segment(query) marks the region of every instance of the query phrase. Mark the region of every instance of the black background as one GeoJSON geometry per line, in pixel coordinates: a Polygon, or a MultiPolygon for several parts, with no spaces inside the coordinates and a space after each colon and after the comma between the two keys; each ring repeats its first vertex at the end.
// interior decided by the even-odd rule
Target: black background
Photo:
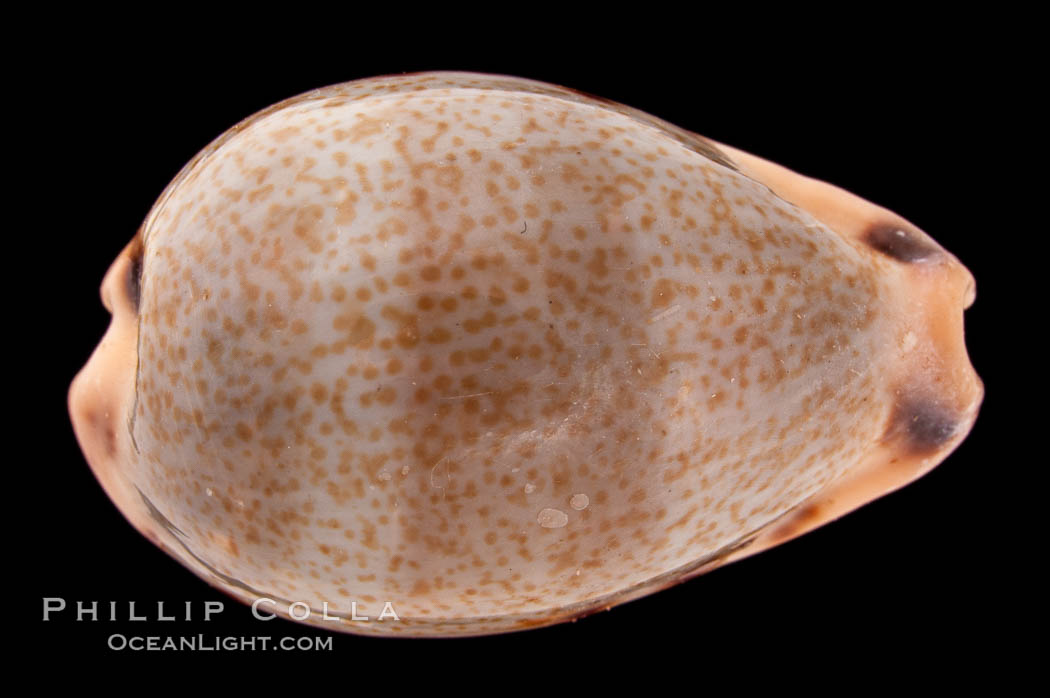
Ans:
{"type": "MultiPolygon", "coordinates": [[[[39,430],[21,472],[29,511],[13,534],[20,543],[16,576],[28,587],[16,604],[33,638],[28,648],[57,658],[136,657],[106,649],[110,634],[317,635],[323,631],[279,620],[262,623],[140,537],[105,497],[81,455],[66,414],[66,390],[105,330],[108,317],[96,290],[105,270],[136,230],[164,186],[196,152],[234,123],[265,106],[313,87],[380,74],[439,69],[503,73],[546,80],[626,103],[694,131],[843,187],[909,218],[962,260],[977,278],[977,302],[966,314],[967,345],[988,393],[974,432],[946,462],[920,481],[798,540],[644,599],[562,626],[488,638],[429,641],[334,636],[334,653],[318,663],[350,662],[362,675],[392,656],[425,662],[458,676],[468,664],[552,670],[572,657],[573,666],[607,674],[624,657],[663,676],[670,665],[704,674],[767,666],[771,659],[786,659],[806,675],[846,660],[869,666],[927,665],[933,656],[978,657],[1002,641],[1001,623],[1015,594],[1015,570],[1000,546],[1014,534],[1003,502],[1015,477],[1001,441],[1008,432],[1009,366],[1002,358],[1010,275],[989,239],[997,235],[1000,204],[988,188],[1002,164],[992,135],[1001,132],[1009,61],[989,45],[966,38],[977,25],[912,36],[897,30],[862,35],[851,31],[788,32],[755,41],[752,27],[705,27],[684,20],[671,38],[625,25],[598,34],[546,25],[482,42],[483,30],[393,42],[383,22],[347,34],[318,27],[312,40],[287,44],[278,28],[258,38],[232,42],[228,26],[218,41],[208,31],[167,40],[147,31],[117,38],[73,30],[40,42],[35,61],[21,73],[30,106],[26,144],[35,153],[23,202],[35,223],[23,240],[31,249],[16,270],[25,303],[39,324],[27,360],[42,364],[26,373],[24,430],[39,430]],[[69,610],[47,624],[41,621],[42,598],[52,596],[75,601],[117,601],[125,619],[129,600],[154,618],[157,600],[178,609],[191,600],[198,619],[205,600],[226,600],[225,611],[213,622],[75,622],[69,610]]],[[[207,661],[208,653],[183,653],[163,659],[185,663],[207,661]]]]}

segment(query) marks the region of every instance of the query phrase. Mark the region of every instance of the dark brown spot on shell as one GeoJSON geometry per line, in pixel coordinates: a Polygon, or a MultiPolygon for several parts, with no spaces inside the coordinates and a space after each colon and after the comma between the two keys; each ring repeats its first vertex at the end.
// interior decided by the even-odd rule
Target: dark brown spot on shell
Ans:
{"type": "Polygon", "coordinates": [[[924,400],[908,400],[899,404],[893,414],[887,433],[891,438],[903,436],[910,449],[918,453],[933,452],[951,440],[957,432],[959,420],[954,411],[934,401],[924,400]]]}
{"type": "Polygon", "coordinates": [[[811,502],[807,502],[798,506],[784,515],[774,532],[773,538],[778,541],[785,541],[798,535],[813,526],[823,512],[818,504],[811,502]]]}
{"type": "Polygon", "coordinates": [[[105,456],[111,459],[115,457],[117,453],[117,442],[116,433],[112,424],[112,420],[103,417],[100,412],[91,409],[83,411],[83,419],[89,425],[89,429],[97,434],[99,438],[98,442],[103,447],[105,456]]]}
{"type": "Polygon", "coordinates": [[[890,224],[876,224],[864,236],[865,242],[876,250],[900,262],[909,263],[920,261],[929,258],[937,253],[938,249],[920,234],[898,225],[890,224]]]}
{"type": "Polygon", "coordinates": [[[130,262],[128,266],[127,287],[128,296],[135,312],[138,312],[141,293],[141,280],[143,265],[143,255],[144,251],[142,241],[141,232],[135,236],[130,246],[128,254],[130,262]]]}

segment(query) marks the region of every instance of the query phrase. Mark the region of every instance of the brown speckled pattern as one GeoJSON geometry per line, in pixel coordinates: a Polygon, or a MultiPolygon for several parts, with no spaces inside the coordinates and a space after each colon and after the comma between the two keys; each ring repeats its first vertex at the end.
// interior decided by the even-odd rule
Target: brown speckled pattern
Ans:
{"type": "Polygon", "coordinates": [[[541,625],[619,603],[797,534],[842,513],[819,499],[868,467],[884,474],[882,451],[921,456],[921,463],[877,488],[850,486],[858,505],[933,466],[961,439],[975,415],[981,391],[960,343],[967,271],[921,232],[840,191],[808,199],[806,180],[635,111],[544,84],[504,77],[438,73],[361,81],[304,94],[250,118],[207,148],[169,187],[110,276],[132,273],[141,244],[141,300],[119,300],[111,333],[70,392],[74,424],[98,477],[132,522],[204,578],[244,600],[265,596],[345,613],[376,615],[389,600],[402,620],[338,623],[352,632],[413,635],[480,634],[541,625]],[[910,265],[865,244],[864,217],[903,229],[935,252],[910,265]],[[941,418],[910,452],[898,414],[941,418]],[[922,320],[929,309],[953,305],[959,321],[938,334],[922,320]],[[935,306],[916,301],[915,287],[948,290],[935,306]],[[948,356],[953,369],[930,368],[929,356],[948,356]]]}

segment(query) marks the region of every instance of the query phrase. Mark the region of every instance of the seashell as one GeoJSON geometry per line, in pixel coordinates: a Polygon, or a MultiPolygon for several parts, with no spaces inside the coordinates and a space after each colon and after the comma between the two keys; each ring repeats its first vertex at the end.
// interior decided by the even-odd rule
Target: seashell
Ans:
{"type": "Polygon", "coordinates": [[[791,539],[912,481],[939,463],[966,437],[984,393],[965,353],[962,311],[975,300],[974,279],[958,260],[903,218],[855,196],[624,106],[531,80],[464,73],[434,73],[362,80],[309,92],[271,107],[238,124],[202,151],[170,184],[106,276],[101,294],[114,316],[109,331],[70,389],[70,411],[79,443],[105,491],[137,529],[207,582],[248,604],[264,599],[267,611],[334,630],[401,636],[475,635],[542,626],[614,606],[791,539]]]}

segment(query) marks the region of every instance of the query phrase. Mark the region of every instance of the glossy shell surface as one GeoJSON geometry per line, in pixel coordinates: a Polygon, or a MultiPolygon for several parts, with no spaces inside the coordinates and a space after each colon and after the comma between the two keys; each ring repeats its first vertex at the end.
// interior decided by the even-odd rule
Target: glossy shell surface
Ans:
{"type": "Polygon", "coordinates": [[[439,73],[362,80],[303,94],[248,118],[207,147],[169,186],[105,279],[102,296],[115,317],[101,344],[69,391],[76,434],[101,484],[132,524],[201,577],[241,600],[273,599],[267,608],[284,616],[295,601],[312,610],[308,621],[333,630],[407,636],[486,634],[544,625],[615,605],[792,538],[917,478],[945,458],[970,430],[983,393],[963,345],[962,314],[976,293],[970,273],[914,224],[857,197],[628,108],[547,84],[509,77],[439,73]]]}

